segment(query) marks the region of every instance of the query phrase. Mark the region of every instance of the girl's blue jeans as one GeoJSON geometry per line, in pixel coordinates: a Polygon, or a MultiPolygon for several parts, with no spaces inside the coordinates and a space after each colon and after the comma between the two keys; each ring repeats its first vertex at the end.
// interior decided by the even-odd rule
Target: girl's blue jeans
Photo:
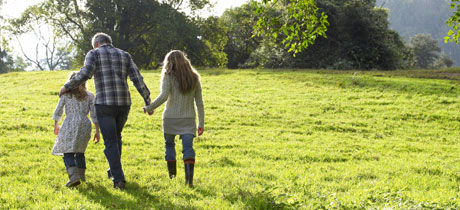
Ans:
{"type": "Polygon", "coordinates": [[[77,166],[79,168],[86,168],[86,165],[84,153],[64,153],[64,158],[63,156],[64,163],[66,168],[77,166]]]}
{"type": "MultiPolygon", "coordinates": [[[[193,143],[194,135],[192,134],[184,134],[180,135],[180,139],[182,139],[182,143],[183,151],[182,149],[183,156],[183,160],[194,159],[195,159],[195,152],[193,148],[193,143]]],[[[174,143],[175,137],[177,135],[166,134],[165,132],[164,136],[165,140],[165,160],[168,161],[172,161],[176,160],[175,141],[174,143]]]]}

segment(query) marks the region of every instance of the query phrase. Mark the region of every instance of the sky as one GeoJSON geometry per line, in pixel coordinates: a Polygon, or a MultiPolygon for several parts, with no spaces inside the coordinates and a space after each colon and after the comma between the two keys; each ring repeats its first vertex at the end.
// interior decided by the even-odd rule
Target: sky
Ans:
{"type": "MultiPolygon", "coordinates": [[[[30,6],[38,3],[44,0],[4,0],[4,3],[0,9],[0,14],[6,18],[18,18],[25,9],[30,6]]],[[[215,3],[215,5],[210,12],[203,12],[201,16],[208,16],[212,15],[219,16],[228,8],[236,7],[240,6],[249,0],[210,0],[215,3]]],[[[26,54],[30,57],[35,58],[35,47],[37,42],[35,36],[31,34],[27,35],[24,35],[20,37],[23,48],[26,54]]],[[[14,48],[13,49],[13,54],[18,55],[22,55],[19,45],[17,41],[13,41],[10,47],[14,48]]],[[[44,53],[43,51],[39,53],[44,53]]]]}

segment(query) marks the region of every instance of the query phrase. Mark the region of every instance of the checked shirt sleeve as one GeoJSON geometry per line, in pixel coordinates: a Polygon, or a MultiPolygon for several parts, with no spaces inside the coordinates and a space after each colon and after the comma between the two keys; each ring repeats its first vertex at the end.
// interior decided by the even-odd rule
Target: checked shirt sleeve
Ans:
{"type": "Polygon", "coordinates": [[[136,65],[130,56],[129,57],[129,62],[128,75],[130,79],[133,83],[137,90],[143,98],[146,106],[149,105],[151,101],[150,96],[150,92],[143,80],[143,78],[140,73],[136,65]]]}
{"type": "Polygon", "coordinates": [[[68,89],[70,90],[82,84],[93,76],[95,69],[95,63],[96,59],[94,53],[94,51],[90,51],[86,56],[84,65],[72,80],[68,81],[64,86],[68,89]]]}

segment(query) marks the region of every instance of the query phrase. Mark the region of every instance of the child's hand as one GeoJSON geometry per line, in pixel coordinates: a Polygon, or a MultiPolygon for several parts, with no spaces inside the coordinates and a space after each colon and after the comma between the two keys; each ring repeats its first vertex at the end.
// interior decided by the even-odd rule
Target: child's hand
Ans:
{"type": "Polygon", "coordinates": [[[147,112],[146,108],[144,106],[143,110],[144,108],[144,113],[148,113],[149,115],[153,115],[154,114],[154,110],[150,111],[152,112],[147,112]]]}
{"type": "Polygon", "coordinates": [[[201,136],[203,134],[204,130],[204,129],[199,127],[198,130],[198,136],[201,136]]]}
{"type": "Polygon", "coordinates": [[[96,132],[93,139],[93,141],[96,145],[100,140],[100,133],[98,132],[96,132]]]}
{"type": "Polygon", "coordinates": [[[58,134],[60,130],[60,126],[59,125],[55,125],[54,132],[55,135],[59,135],[58,134]]]}

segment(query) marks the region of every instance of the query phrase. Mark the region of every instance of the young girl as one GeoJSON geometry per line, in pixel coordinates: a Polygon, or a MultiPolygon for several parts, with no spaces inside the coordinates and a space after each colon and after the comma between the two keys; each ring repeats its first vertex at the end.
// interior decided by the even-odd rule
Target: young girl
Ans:
{"type": "Polygon", "coordinates": [[[163,127],[165,142],[165,159],[167,163],[170,178],[176,177],[176,157],[175,144],[174,140],[176,135],[179,135],[182,140],[183,151],[183,158],[185,169],[186,184],[193,188],[193,179],[195,159],[195,153],[193,147],[193,140],[197,131],[196,121],[196,116],[195,103],[198,111],[198,136],[202,135],[204,128],[204,109],[202,97],[202,91],[200,81],[200,77],[197,71],[192,67],[190,62],[182,51],[175,50],[168,53],[165,58],[162,72],[161,91],[160,95],[149,105],[144,108],[144,112],[148,112],[151,115],[155,109],[166,101],[166,106],[163,113],[163,127]]]}
{"type": "MultiPolygon", "coordinates": [[[[86,89],[86,83],[85,83],[61,96],[53,115],[53,120],[55,120],[55,124],[54,133],[57,137],[51,154],[62,156],[66,167],[69,178],[68,182],[66,184],[67,187],[73,187],[79,185],[80,181],[85,181],[85,172],[86,166],[84,153],[91,137],[91,123],[88,118],[88,113],[90,113],[91,119],[95,126],[96,132],[93,141],[98,144],[100,138],[99,127],[94,106],[94,95],[86,89]],[[66,116],[62,124],[62,128],[60,128],[59,123],[62,116],[64,107],[66,116]]],[[[69,75],[69,80],[75,76],[77,72],[71,72],[69,75]]]]}

